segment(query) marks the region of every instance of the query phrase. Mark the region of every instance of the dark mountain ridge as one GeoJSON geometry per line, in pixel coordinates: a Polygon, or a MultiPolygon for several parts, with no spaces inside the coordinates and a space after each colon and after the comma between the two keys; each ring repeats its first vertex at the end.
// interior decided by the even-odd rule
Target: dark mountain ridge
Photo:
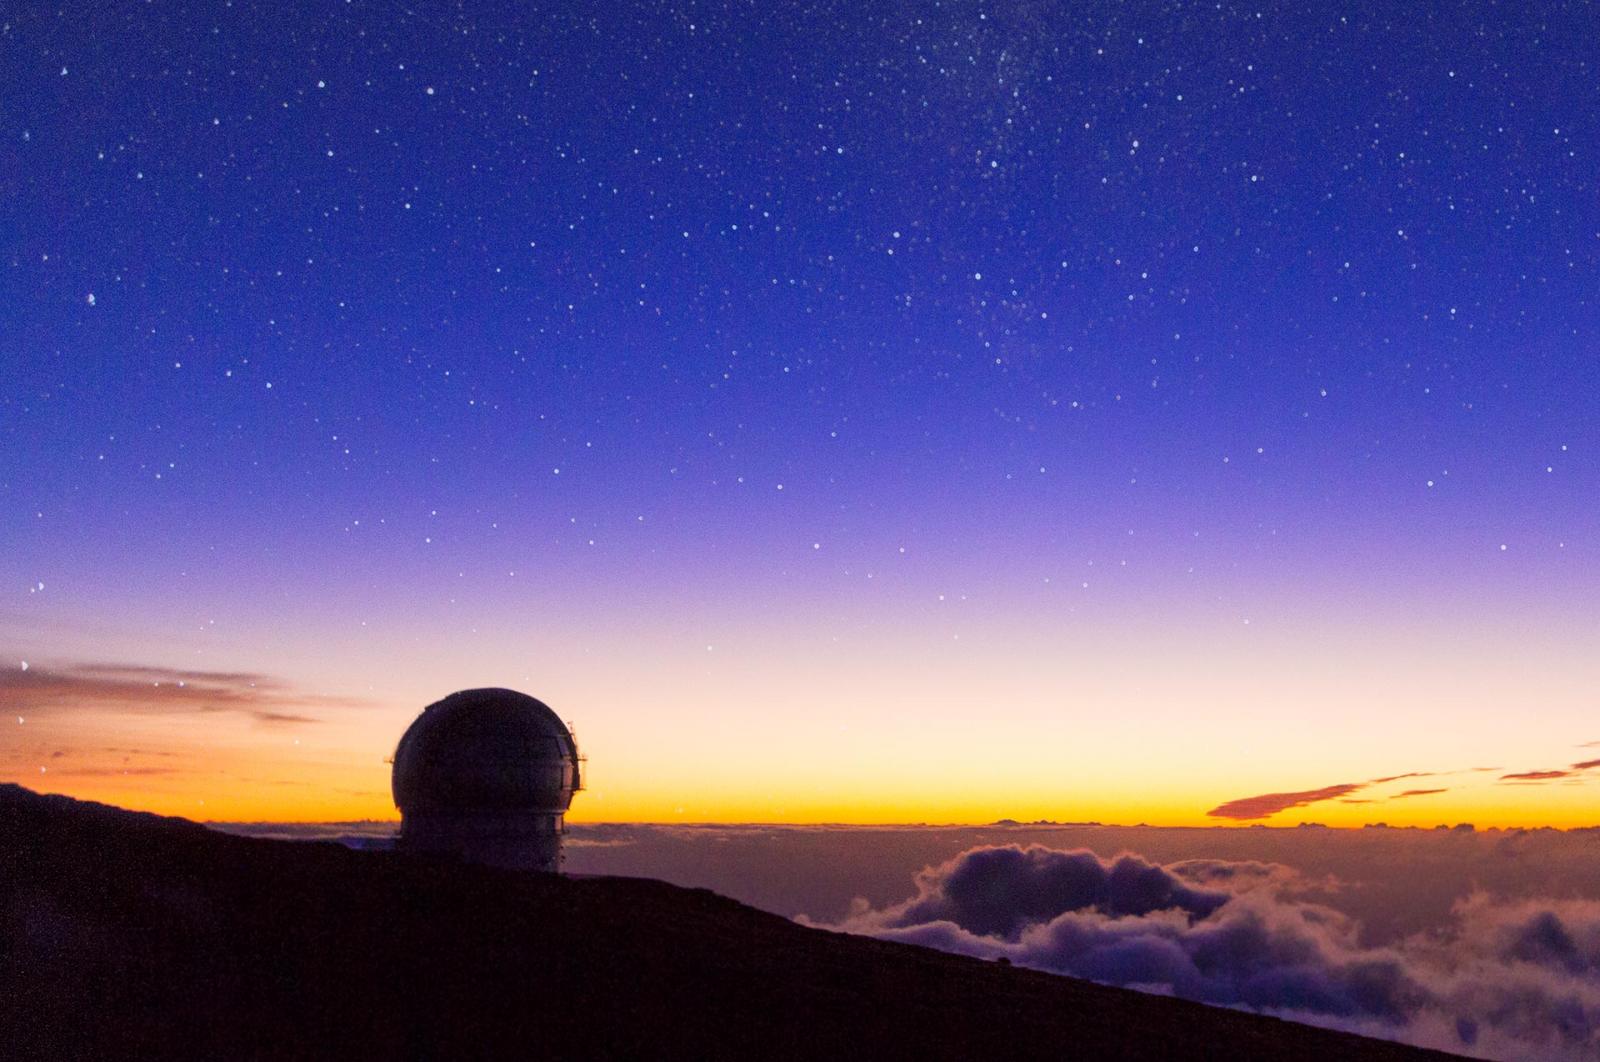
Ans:
{"type": "Polygon", "coordinates": [[[710,893],[632,878],[569,879],[426,861],[388,852],[356,852],[332,843],[273,841],[225,835],[194,824],[0,785],[0,1040],[10,1057],[231,1058],[476,1058],[522,1056],[611,1059],[1021,1058],[1399,1060],[1450,1057],[1401,1045],[897,944],[808,928],[710,893]]]}

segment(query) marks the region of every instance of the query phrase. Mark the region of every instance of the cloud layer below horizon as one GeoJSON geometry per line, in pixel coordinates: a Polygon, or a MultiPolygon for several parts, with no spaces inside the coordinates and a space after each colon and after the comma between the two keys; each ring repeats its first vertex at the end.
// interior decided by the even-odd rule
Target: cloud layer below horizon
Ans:
{"type": "Polygon", "coordinates": [[[1191,858],[1162,865],[1132,852],[1105,859],[1088,850],[1011,845],[977,846],[915,875],[915,894],[900,903],[874,907],[861,900],[845,919],[828,927],[1157,992],[1490,1058],[1591,1058],[1600,1035],[1600,901],[1496,898],[1476,891],[1455,904],[1447,925],[1380,945],[1365,942],[1359,922],[1321,900],[1338,882],[1311,878],[1279,863],[1191,858]]]}

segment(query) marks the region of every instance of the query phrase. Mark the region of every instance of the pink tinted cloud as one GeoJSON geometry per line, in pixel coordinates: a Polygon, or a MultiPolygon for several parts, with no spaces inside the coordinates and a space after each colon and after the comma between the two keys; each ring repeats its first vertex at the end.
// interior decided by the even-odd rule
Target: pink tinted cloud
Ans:
{"type": "Polygon", "coordinates": [[[1208,811],[1207,816],[1241,820],[1264,818],[1285,810],[1344,797],[1364,789],[1370,783],[1343,783],[1312,790],[1293,792],[1267,794],[1228,801],[1208,811]]]}
{"type": "Polygon", "coordinates": [[[303,711],[306,707],[350,706],[355,701],[307,694],[274,677],[250,672],[185,670],[135,665],[80,662],[0,670],[0,695],[9,704],[26,711],[99,709],[144,714],[173,714],[227,712],[240,713],[264,725],[294,725],[318,722],[318,718],[303,711]]]}

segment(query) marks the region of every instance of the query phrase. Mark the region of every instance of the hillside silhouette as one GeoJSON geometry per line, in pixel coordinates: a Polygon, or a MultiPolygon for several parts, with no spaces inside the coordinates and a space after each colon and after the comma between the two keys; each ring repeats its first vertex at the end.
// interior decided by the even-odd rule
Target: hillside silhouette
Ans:
{"type": "Polygon", "coordinates": [[[469,1058],[527,1056],[582,1059],[1086,1058],[1165,1061],[1178,1058],[1400,1060],[1450,1057],[1397,1044],[1025,970],[911,946],[811,929],[711,893],[638,878],[562,878],[427,861],[389,852],[357,852],[332,843],[261,840],[221,834],[196,824],[40,794],[7,784],[0,791],[0,1040],[15,1057],[241,1058],[469,1058]]]}

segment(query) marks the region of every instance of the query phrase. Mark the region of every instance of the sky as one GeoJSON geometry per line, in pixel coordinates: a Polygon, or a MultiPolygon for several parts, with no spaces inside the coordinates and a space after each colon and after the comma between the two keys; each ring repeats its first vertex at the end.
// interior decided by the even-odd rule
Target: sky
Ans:
{"type": "Polygon", "coordinates": [[[1092,4],[378,5],[294,2],[269,19],[244,4],[24,5],[0,14],[0,781],[190,817],[292,821],[394,818],[385,759],[420,708],[456,688],[502,684],[535,694],[572,722],[589,763],[574,821],[981,822],[1002,818],[1165,823],[1584,825],[1595,823],[1599,583],[1600,18],[1587,6],[1092,4]]]}

